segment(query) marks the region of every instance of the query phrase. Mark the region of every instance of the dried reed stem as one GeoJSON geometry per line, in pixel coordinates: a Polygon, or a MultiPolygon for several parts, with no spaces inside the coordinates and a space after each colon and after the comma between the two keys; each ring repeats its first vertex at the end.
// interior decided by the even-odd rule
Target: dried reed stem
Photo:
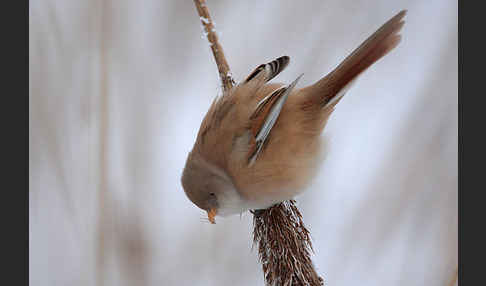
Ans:
{"type": "MultiPolygon", "coordinates": [[[[310,257],[313,250],[311,242],[310,234],[303,222],[302,216],[293,199],[278,204],[264,210],[251,211],[254,215],[254,245],[258,245],[258,250],[263,270],[266,285],[283,285],[288,286],[301,285],[312,286],[323,285],[323,280],[316,272],[310,257]]],[[[235,83],[231,76],[230,69],[215,31],[213,22],[210,16],[205,0],[194,0],[198,13],[217,65],[224,92],[229,92],[235,83]]]]}
{"type": "Polygon", "coordinates": [[[101,14],[100,65],[101,80],[100,85],[100,96],[101,104],[100,108],[99,151],[99,170],[98,195],[98,210],[97,233],[96,273],[96,285],[99,286],[105,285],[107,256],[106,246],[109,245],[107,227],[109,226],[108,219],[109,215],[108,200],[109,196],[108,191],[108,138],[108,124],[109,116],[108,112],[109,100],[109,90],[108,86],[109,75],[107,53],[108,46],[106,38],[110,31],[111,10],[112,0],[103,0],[101,3],[101,14]]]}
{"type": "Polygon", "coordinates": [[[194,0],[195,5],[199,15],[212,51],[214,58],[216,62],[219,73],[222,83],[224,92],[228,92],[232,88],[234,84],[234,80],[232,79],[229,66],[227,62],[222,48],[218,41],[213,22],[210,16],[205,0],[194,0]]]}

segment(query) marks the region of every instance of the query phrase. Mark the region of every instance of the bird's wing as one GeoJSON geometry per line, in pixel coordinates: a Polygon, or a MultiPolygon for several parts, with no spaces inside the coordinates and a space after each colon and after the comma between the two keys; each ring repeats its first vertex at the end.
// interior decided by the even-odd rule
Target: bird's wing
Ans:
{"type": "Polygon", "coordinates": [[[253,137],[251,144],[252,145],[249,151],[248,158],[249,165],[252,165],[261,152],[265,142],[278,118],[281,111],[289,95],[303,74],[302,74],[289,85],[279,88],[261,100],[257,105],[254,111],[250,117],[251,126],[250,130],[253,137]]]}
{"type": "Polygon", "coordinates": [[[265,82],[267,82],[274,78],[276,76],[286,68],[290,60],[288,56],[283,56],[265,64],[261,64],[250,73],[250,75],[242,82],[245,83],[249,82],[253,79],[262,71],[266,71],[265,80],[265,82]]]}

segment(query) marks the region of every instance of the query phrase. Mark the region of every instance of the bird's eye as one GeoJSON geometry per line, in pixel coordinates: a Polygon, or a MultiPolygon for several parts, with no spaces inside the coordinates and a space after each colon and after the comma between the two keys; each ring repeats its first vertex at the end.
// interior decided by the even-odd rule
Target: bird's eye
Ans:
{"type": "Polygon", "coordinates": [[[210,192],[212,193],[208,194],[213,197],[215,196],[215,193],[210,192]]]}

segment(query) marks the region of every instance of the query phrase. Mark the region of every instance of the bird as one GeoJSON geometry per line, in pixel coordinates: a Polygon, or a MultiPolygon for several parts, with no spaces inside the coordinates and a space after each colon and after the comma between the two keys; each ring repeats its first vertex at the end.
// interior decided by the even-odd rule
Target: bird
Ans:
{"type": "Polygon", "coordinates": [[[302,74],[289,84],[269,82],[288,66],[291,59],[287,56],[282,56],[255,68],[244,80],[214,99],[201,123],[194,146],[188,154],[181,178],[182,187],[189,200],[206,213],[209,221],[214,224],[216,216],[223,217],[255,209],[263,209],[292,198],[303,192],[317,173],[320,155],[324,148],[321,134],[337,103],[341,100],[360,74],[396,47],[402,39],[400,33],[407,10],[402,10],[379,28],[327,75],[311,85],[301,88],[296,88],[302,74]]]}

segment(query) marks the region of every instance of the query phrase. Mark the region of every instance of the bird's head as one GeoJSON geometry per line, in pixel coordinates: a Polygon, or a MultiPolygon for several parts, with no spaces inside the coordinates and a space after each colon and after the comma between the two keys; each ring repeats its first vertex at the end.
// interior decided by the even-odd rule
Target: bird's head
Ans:
{"type": "Polygon", "coordinates": [[[201,209],[207,212],[209,221],[214,224],[216,215],[225,215],[229,214],[226,208],[230,207],[232,199],[228,196],[235,192],[231,180],[226,174],[216,167],[209,163],[199,156],[191,152],[188,157],[182,174],[181,181],[186,196],[197,206],[201,209]]]}

